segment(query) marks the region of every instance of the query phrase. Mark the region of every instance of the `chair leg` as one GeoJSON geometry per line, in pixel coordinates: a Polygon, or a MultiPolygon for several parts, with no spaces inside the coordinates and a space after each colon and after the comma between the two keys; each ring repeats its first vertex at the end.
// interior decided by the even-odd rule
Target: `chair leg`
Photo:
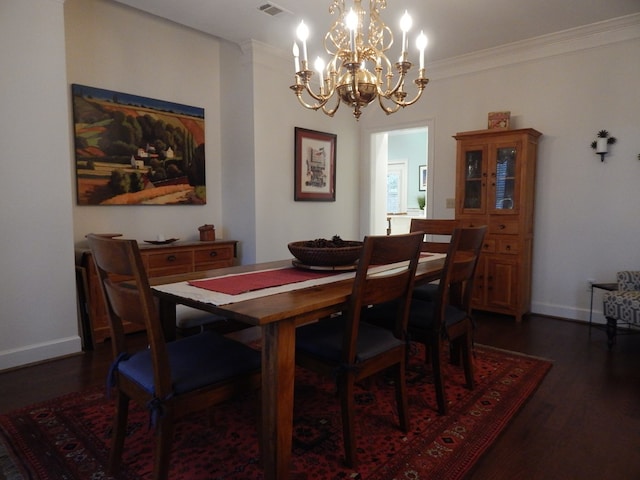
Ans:
{"type": "Polygon", "coordinates": [[[462,351],[462,358],[465,375],[466,385],[468,389],[473,390],[474,386],[474,373],[473,350],[473,344],[471,334],[472,333],[468,331],[461,339],[460,344],[462,351]]]}
{"type": "Polygon", "coordinates": [[[450,357],[449,361],[451,365],[460,366],[461,349],[461,345],[459,341],[451,341],[449,344],[449,349],[450,357]]]}
{"type": "Polygon", "coordinates": [[[447,406],[441,362],[441,356],[439,339],[436,339],[430,347],[431,353],[431,359],[434,383],[434,388],[435,386],[439,414],[444,416],[447,412],[447,406]]]}
{"type": "Polygon", "coordinates": [[[608,348],[611,349],[615,343],[616,339],[617,329],[617,320],[612,317],[606,317],[607,321],[606,331],[608,339],[608,348]]]}
{"type": "Polygon", "coordinates": [[[113,424],[112,441],[108,463],[108,473],[115,476],[120,470],[128,417],[129,397],[118,391],[116,395],[114,419],[113,424]]]}
{"type": "Polygon", "coordinates": [[[355,468],[357,464],[356,446],[355,425],[354,417],[355,413],[355,392],[353,375],[348,374],[343,374],[339,380],[339,387],[341,399],[342,418],[343,428],[343,438],[345,453],[345,464],[350,468],[355,468]]]}
{"type": "Polygon", "coordinates": [[[153,480],[167,480],[169,471],[171,448],[174,430],[174,425],[173,414],[169,411],[165,411],[158,421],[155,433],[156,437],[154,457],[153,476],[153,480]]]}
{"type": "Polygon", "coordinates": [[[394,366],[394,378],[396,390],[396,399],[399,418],[400,427],[404,433],[409,432],[409,423],[408,404],[406,384],[406,371],[404,361],[394,366]]]}

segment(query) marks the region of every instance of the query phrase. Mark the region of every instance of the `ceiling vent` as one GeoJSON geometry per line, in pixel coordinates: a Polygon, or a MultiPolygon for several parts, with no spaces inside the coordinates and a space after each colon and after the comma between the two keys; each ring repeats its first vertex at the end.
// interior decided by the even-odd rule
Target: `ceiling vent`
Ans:
{"type": "Polygon", "coordinates": [[[272,16],[275,16],[280,14],[286,11],[285,9],[272,3],[266,3],[257,8],[259,9],[259,10],[272,16]]]}

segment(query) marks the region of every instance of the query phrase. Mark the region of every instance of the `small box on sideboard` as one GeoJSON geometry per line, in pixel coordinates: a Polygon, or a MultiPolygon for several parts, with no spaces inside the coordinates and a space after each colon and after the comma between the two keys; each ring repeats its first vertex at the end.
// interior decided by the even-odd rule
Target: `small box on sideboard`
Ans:
{"type": "Polygon", "coordinates": [[[208,224],[206,224],[199,227],[198,228],[198,229],[200,233],[200,240],[203,241],[214,241],[215,239],[215,229],[214,225],[208,224]]]}

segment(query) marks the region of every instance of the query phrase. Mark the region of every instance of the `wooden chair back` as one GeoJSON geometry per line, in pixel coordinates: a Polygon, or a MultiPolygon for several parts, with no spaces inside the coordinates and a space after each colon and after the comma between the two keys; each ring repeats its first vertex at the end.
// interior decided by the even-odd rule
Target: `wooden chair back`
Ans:
{"type": "Polygon", "coordinates": [[[156,392],[161,399],[171,392],[172,380],[168,360],[165,340],[156,305],[150,287],[137,242],[133,240],[112,238],[90,233],[87,237],[92,253],[107,309],[114,358],[130,353],[127,344],[123,326],[124,321],[144,325],[152,357],[156,392]]]}
{"type": "Polygon", "coordinates": [[[430,219],[412,218],[410,225],[410,232],[424,232],[425,236],[421,249],[422,252],[443,253],[447,253],[450,243],[439,239],[444,235],[450,239],[455,229],[460,223],[454,219],[430,219]],[[438,236],[438,242],[434,237],[438,236]]]}
{"type": "Polygon", "coordinates": [[[452,236],[439,285],[439,296],[440,300],[436,318],[443,321],[446,311],[446,306],[450,304],[464,311],[470,316],[471,310],[471,302],[474,278],[483,243],[487,228],[486,226],[474,227],[456,228],[452,236]]]}
{"type": "Polygon", "coordinates": [[[419,232],[398,235],[382,236],[365,236],[363,250],[360,257],[347,314],[347,333],[344,337],[343,360],[346,364],[354,364],[357,348],[358,328],[363,308],[396,301],[398,308],[394,330],[395,337],[404,338],[407,326],[411,298],[423,235],[419,232]]]}

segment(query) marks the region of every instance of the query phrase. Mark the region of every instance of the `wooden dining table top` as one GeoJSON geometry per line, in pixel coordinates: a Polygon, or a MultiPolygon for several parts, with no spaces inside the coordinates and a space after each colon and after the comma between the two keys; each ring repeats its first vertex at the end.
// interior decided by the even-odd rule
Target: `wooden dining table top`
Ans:
{"type": "MultiPolygon", "coordinates": [[[[319,311],[326,310],[330,313],[341,311],[349,298],[353,284],[353,278],[333,282],[236,302],[220,306],[194,300],[170,293],[153,290],[156,296],[170,300],[174,300],[178,303],[214,313],[218,313],[252,325],[264,325],[288,318],[295,317],[303,324],[306,314],[311,314],[311,320],[317,319],[319,311]]],[[[281,260],[256,264],[228,267],[219,269],[175,275],[150,279],[151,287],[159,285],[254,272],[292,266],[292,260],[281,260]]],[[[416,284],[430,282],[439,279],[444,263],[444,257],[419,263],[416,272],[416,284]]]]}

